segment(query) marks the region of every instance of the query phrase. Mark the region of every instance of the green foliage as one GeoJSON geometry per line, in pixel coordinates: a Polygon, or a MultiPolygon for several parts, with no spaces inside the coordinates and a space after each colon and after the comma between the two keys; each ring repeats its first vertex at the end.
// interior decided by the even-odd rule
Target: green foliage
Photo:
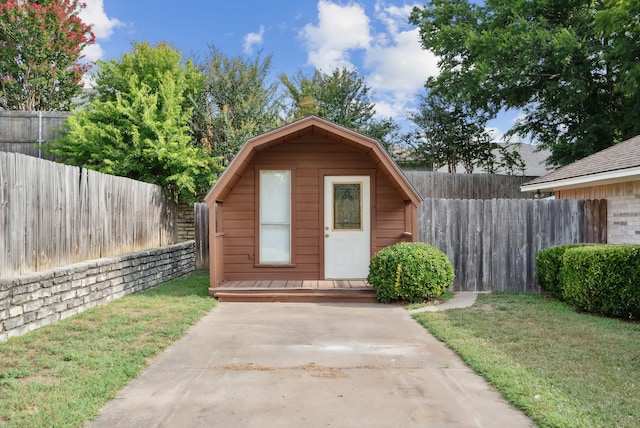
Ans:
{"type": "Polygon", "coordinates": [[[375,118],[375,105],[371,99],[371,90],[365,83],[363,77],[358,75],[356,70],[344,68],[336,68],[329,75],[316,69],[311,77],[306,76],[300,71],[291,78],[283,74],[279,77],[284,86],[291,105],[289,117],[295,120],[311,115],[315,115],[368,136],[380,142],[387,148],[398,138],[399,127],[389,118],[380,120],[375,118]]]}
{"type": "Polygon", "coordinates": [[[83,22],[77,15],[85,5],[76,0],[54,0],[38,1],[0,0],[0,108],[8,110],[69,110],[72,98],[82,90],[81,78],[91,65],[79,62],[82,50],[95,42],[95,37],[91,32],[91,27],[83,22]]]}
{"type": "Polygon", "coordinates": [[[57,160],[111,174],[123,176],[160,185],[175,199],[191,202],[213,185],[220,169],[217,159],[207,150],[192,143],[189,125],[192,114],[190,100],[201,88],[201,77],[190,63],[181,64],[181,53],[164,44],[152,47],[146,42],[134,44],[132,52],[126,54],[118,61],[101,62],[95,83],[96,97],[86,108],[78,110],[65,122],[65,135],[51,146],[50,151],[55,154],[57,160]]]}
{"type": "Polygon", "coordinates": [[[376,291],[376,297],[380,302],[387,303],[398,300],[416,303],[431,299],[442,294],[453,284],[454,276],[453,267],[446,255],[433,246],[423,243],[400,243],[382,249],[374,255],[370,263],[368,281],[376,291]]]}
{"type": "Polygon", "coordinates": [[[246,59],[242,57],[228,57],[212,46],[208,56],[199,66],[204,76],[204,91],[197,101],[194,122],[197,136],[202,145],[211,147],[214,155],[223,157],[225,165],[229,163],[248,139],[272,130],[282,123],[281,113],[282,107],[277,84],[268,84],[267,80],[271,66],[271,56],[262,59],[259,55],[252,59],[246,59]]]}
{"type": "Polygon", "coordinates": [[[418,111],[409,115],[410,119],[417,125],[418,130],[410,136],[410,145],[413,149],[413,160],[438,168],[446,165],[450,173],[456,172],[456,168],[459,163],[463,165],[467,173],[472,173],[475,167],[479,167],[490,173],[496,172],[497,168],[503,167],[507,170],[524,169],[524,164],[518,152],[508,150],[510,147],[494,142],[486,130],[487,116],[456,99],[449,100],[433,91],[425,95],[420,96],[418,111]]]}
{"type": "Polygon", "coordinates": [[[554,2],[546,0],[518,1],[487,0],[479,4],[470,0],[431,0],[424,6],[413,10],[410,21],[419,26],[422,45],[439,56],[440,75],[427,81],[427,88],[461,101],[477,110],[488,112],[492,117],[503,109],[520,109],[525,113],[511,131],[520,135],[530,135],[552,152],[551,164],[564,165],[640,133],[640,93],[638,57],[640,48],[635,36],[640,28],[639,2],[624,0],[554,2]]]}
{"type": "Polygon", "coordinates": [[[538,283],[542,289],[551,293],[556,298],[560,300],[564,300],[563,293],[563,283],[560,274],[563,263],[564,252],[572,248],[581,247],[590,244],[566,244],[547,248],[541,250],[536,253],[537,277],[538,283]]]}
{"type": "Polygon", "coordinates": [[[580,310],[600,314],[605,316],[638,319],[640,315],[640,245],[599,245],[569,249],[564,253],[562,269],[560,274],[563,282],[565,300],[580,310]]]}

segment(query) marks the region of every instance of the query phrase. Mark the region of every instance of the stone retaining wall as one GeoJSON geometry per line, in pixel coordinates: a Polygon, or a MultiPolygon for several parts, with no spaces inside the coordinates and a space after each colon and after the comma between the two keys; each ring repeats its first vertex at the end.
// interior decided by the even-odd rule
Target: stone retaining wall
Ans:
{"type": "Polygon", "coordinates": [[[17,277],[0,279],[0,342],[84,311],[92,307],[103,305],[122,296],[153,287],[159,284],[188,273],[195,269],[195,243],[191,241],[159,248],[87,261],[50,270],[27,274],[17,277]]]}

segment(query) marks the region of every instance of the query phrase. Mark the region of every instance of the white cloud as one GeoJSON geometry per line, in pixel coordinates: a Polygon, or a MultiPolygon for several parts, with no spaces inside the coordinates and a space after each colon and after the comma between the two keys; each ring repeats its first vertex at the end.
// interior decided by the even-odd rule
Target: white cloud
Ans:
{"type": "Polygon", "coordinates": [[[427,78],[438,74],[437,57],[431,52],[424,50],[420,44],[418,29],[408,25],[408,18],[413,8],[412,5],[397,6],[393,5],[387,6],[383,1],[378,1],[375,7],[376,19],[385,25],[381,36],[377,38],[378,42],[370,47],[365,54],[365,69],[370,70],[367,76],[367,82],[376,92],[379,98],[385,100],[378,102],[378,106],[385,104],[388,107],[384,109],[378,108],[378,114],[403,119],[415,103],[415,95],[422,89],[427,78]]]}
{"type": "Polygon", "coordinates": [[[86,7],[80,11],[79,16],[86,23],[92,25],[92,31],[96,37],[96,43],[84,49],[83,52],[87,61],[94,61],[101,58],[103,51],[99,43],[100,40],[107,40],[111,35],[116,27],[124,25],[118,19],[108,17],[105,12],[103,0],[85,0],[86,7]]]}
{"type": "Polygon", "coordinates": [[[422,89],[427,78],[438,74],[437,58],[433,53],[423,50],[420,44],[418,30],[407,22],[414,5],[388,5],[383,1],[376,2],[372,19],[367,15],[362,5],[355,3],[350,3],[345,6],[328,0],[318,0],[318,23],[305,25],[301,35],[308,50],[308,63],[326,73],[337,67],[354,67],[354,54],[361,54],[362,66],[358,68],[359,73],[365,77],[368,85],[375,91],[376,111],[379,116],[404,120],[408,111],[414,106],[416,93],[422,89]]]}
{"type": "Polygon", "coordinates": [[[427,77],[437,75],[438,71],[436,56],[430,52],[423,50],[419,43],[418,29],[391,34],[391,43],[387,45],[373,45],[366,53],[365,62],[366,68],[371,70],[368,80],[369,84],[375,89],[409,92],[414,92],[422,87],[427,77]]]}
{"type": "Polygon", "coordinates": [[[93,62],[101,58],[104,53],[102,47],[97,42],[93,44],[85,47],[82,51],[82,55],[84,55],[84,61],[93,62]]]}
{"type": "Polygon", "coordinates": [[[337,67],[353,67],[350,57],[350,52],[357,49],[368,49],[371,42],[369,18],[360,4],[351,3],[345,6],[326,0],[319,0],[318,5],[318,25],[307,24],[303,29],[301,34],[308,50],[308,60],[311,65],[325,72],[329,72],[337,67]]]}
{"type": "Polygon", "coordinates": [[[265,30],[264,26],[261,25],[258,33],[249,33],[245,36],[243,50],[245,54],[252,54],[254,46],[260,45],[262,44],[265,30]]]}

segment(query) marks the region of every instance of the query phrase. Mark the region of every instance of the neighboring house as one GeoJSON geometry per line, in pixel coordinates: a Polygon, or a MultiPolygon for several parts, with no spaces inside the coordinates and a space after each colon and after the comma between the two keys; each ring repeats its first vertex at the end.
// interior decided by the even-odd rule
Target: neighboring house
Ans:
{"type": "Polygon", "coordinates": [[[205,198],[209,209],[211,286],[215,287],[225,280],[290,280],[357,279],[366,278],[371,256],[381,248],[402,241],[416,241],[418,232],[417,211],[421,198],[380,145],[374,140],[319,118],[311,116],[249,140],[241,149],[205,198]]]}
{"type": "Polygon", "coordinates": [[[640,136],[636,136],[536,179],[532,180],[521,187],[521,191],[536,192],[555,192],[556,199],[607,199],[607,243],[640,243],[640,136]]]}
{"type": "MultiPolygon", "coordinates": [[[[529,177],[538,177],[549,172],[550,168],[546,164],[548,158],[552,153],[547,150],[540,150],[537,146],[525,143],[513,144],[513,150],[519,153],[523,161],[525,166],[524,170],[516,169],[512,171],[502,168],[498,168],[495,173],[502,175],[519,175],[529,177]]],[[[430,170],[431,166],[427,167],[424,163],[420,163],[410,160],[410,155],[404,154],[405,159],[398,162],[403,170],[430,170]]],[[[464,166],[458,163],[455,173],[466,173],[464,166]]],[[[475,174],[486,173],[486,171],[476,166],[473,172],[475,174]]],[[[446,165],[434,171],[448,173],[448,168],[446,165]]],[[[496,162],[500,162],[500,154],[496,150],[496,162]]]]}

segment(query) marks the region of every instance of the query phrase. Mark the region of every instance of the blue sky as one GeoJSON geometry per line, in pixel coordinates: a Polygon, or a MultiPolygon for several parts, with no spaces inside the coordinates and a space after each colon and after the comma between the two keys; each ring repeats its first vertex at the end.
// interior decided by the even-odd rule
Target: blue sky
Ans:
{"type": "MultiPolygon", "coordinates": [[[[145,40],[153,44],[165,41],[189,56],[206,55],[209,45],[214,45],[228,56],[263,54],[272,56],[272,72],[274,81],[281,72],[291,76],[300,69],[309,74],[316,68],[326,72],[342,66],[355,67],[373,90],[377,113],[382,117],[392,117],[407,128],[406,114],[414,108],[416,95],[421,92],[426,77],[437,73],[437,57],[419,47],[418,29],[408,24],[408,15],[416,4],[398,0],[273,0],[175,1],[159,0],[148,2],[132,0],[85,0],[87,7],[80,16],[87,22],[93,24],[98,43],[85,52],[89,60],[118,58],[131,49],[131,42],[145,40]]],[[[509,128],[513,119],[512,115],[505,115],[492,123],[498,136],[509,128]]]]}

